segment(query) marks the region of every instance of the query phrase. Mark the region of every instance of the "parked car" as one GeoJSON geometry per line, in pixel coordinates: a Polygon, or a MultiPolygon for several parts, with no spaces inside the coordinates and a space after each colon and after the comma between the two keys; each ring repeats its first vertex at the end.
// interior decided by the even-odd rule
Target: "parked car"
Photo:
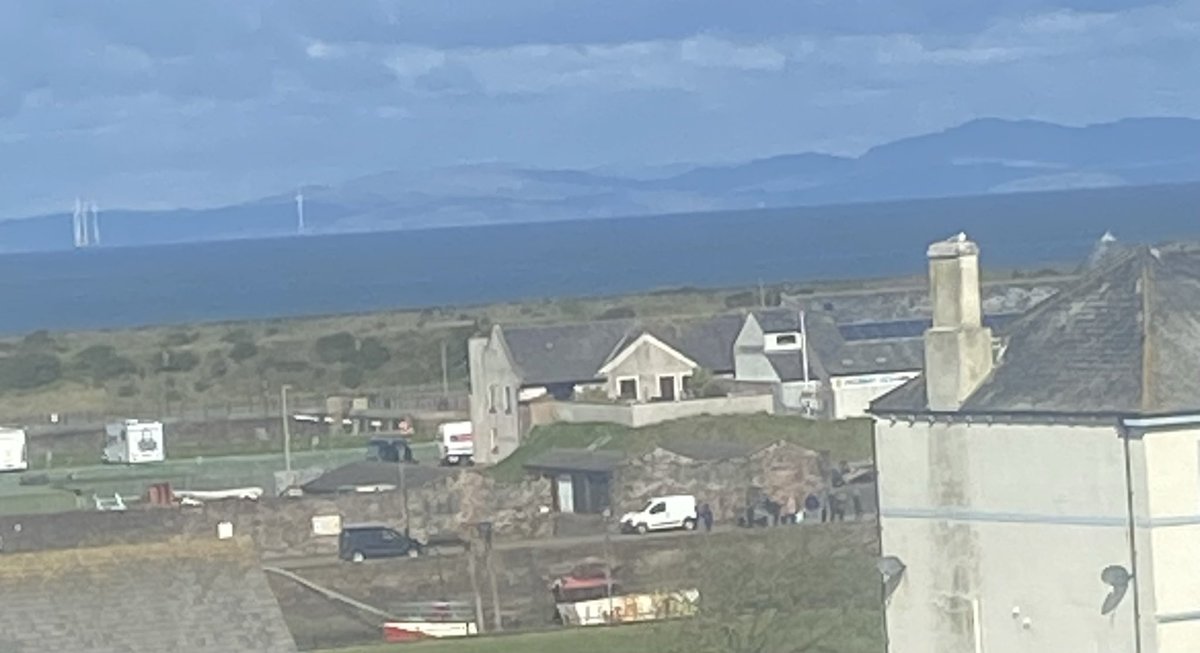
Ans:
{"type": "Polygon", "coordinates": [[[619,522],[622,532],[644,534],[648,532],[679,529],[694,530],[697,524],[696,499],[691,495],[675,495],[651,498],[641,510],[624,514],[619,522]]]}
{"type": "Polygon", "coordinates": [[[402,461],[406,463],[416,463],[408,439],[401,437],[375,437],[368,441],[366,460],[371,461],[398,463],[402,461]]]}
{"type": "Polygon", "coordinates": [[[424,546],[418,541],[385,525],[370,524],[344,525],[339,537],[339,559],[359,563],[368,559],[398,557],[417,557],[423,552],[424,546]]]}

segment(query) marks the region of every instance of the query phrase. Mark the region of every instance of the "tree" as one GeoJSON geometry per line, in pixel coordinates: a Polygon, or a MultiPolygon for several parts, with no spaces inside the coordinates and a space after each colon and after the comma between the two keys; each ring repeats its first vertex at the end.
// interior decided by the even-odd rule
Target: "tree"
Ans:
{"type": "Polygon", "coordinates": [[[735,547],[710,547],[707,537],[698,544],[692,577],[701,592],[697,616],[675,622],[663,629],[663,650],[669,653],[854,653],[879,650],[882,645],[879,578],[874,565],[874,538],[865,525],[779,527],[770,532],[755,531],[735,547]]]}

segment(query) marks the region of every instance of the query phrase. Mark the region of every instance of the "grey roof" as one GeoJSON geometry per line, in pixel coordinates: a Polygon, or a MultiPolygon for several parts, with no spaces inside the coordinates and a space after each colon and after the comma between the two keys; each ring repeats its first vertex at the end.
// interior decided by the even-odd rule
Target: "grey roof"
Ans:
{"type": "MultiPolygon", "coordinates": [[[[384,485],[400,486],[400,465],[396,463],[373,461],[362,461],[349,463],[329,471],[317,478],[302,486],[303,492],[315,494],[340,492],[351,488],[384,485]]],[[[450,475],[451,471],[427,465],[404,465],[404,482],[407,487],[412,488],[436,482],[450,475]]]]}
{"type": "Polygon", "coordinates": [[[733,344],[746,318],[741,314],[725,314],[707,318],[676,320],[609,320],[563,325],[502,327],[501,331],[508,349],[526,384],[551,384],[589,381],[595,379],[606,362],[643,334],[649,333],[694,361],[700,366],[715,372],[731,372],[734,367],[733,344]]]}
{"type": "Polygon", "coordinates": [[[765,333],[781,333],[796,332],[800,330],[799,315],[798,310],[787,308],[774,308],[751,311],[759,325],[765,333]]]}
{"type": "Polygon", "coordinates": [[[608,473],[612,472],[624,462],[625,456],[623,452],[616,451],[556,448],[543,451],[533,456],[524,464],[525,468],[532,470],[575,472],[608,473]]]}
{"type": "Polygon", "coordinates": [[[262,571],[252,544],[242,539],[220,541],[216,538],[3,555],[0,575],[0,652],[13,653],[290,653],[297,651],[277,603],[262,571]]]}
{"type": "MultiPolygon", "coordinates": [[[[964,403],[961,411],[976,413],[1155,414],[1195,412],[1200,406],[1200,250],[1193,246],[1175,245],[1156,249],[1141,247],[1121,254],[1026,314],[1008,328],[1003,353],[992,373],[964,403]]],[[[924,411],[927,406],[923,381],[915,380],[876,401],[871,408],[876,413],[924,411]]]]}
{"type": "MultiPolygon", "coordinates": [[[[844,324],[839,324],[838,329],[844,339],[848,342],[871,340],[913,338],[922,338],[926,330],[932,326],[932,319],[928,318],[844,324]]],[[[1008,314],[985,315],[983,319],[984,325],[998,331],[1020,318],[1022,314],[1008,314]]]]}

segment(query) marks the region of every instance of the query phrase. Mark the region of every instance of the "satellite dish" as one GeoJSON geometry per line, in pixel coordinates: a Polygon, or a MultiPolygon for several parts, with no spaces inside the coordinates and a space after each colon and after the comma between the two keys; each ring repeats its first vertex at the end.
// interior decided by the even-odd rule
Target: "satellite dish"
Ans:
{"type": "Polygon", "coordinates": [[[1102,582],[1111,587],[1110,592],[1103,602],[1101,609],[1101,615],[1111,614],[1120,604],[1128,590],[1129,584],[1133,577],[1122,565],[1110,565],[1102,570],[1100,577],[1102,582]]]}
{"type": "Polygon", "coordinates": [[[906,567],[902,561],[896,556],[886,556],[877,559],[876,566],[882,577],[884,588],[884,597],[885,601],[891,597],[901,580],[906,567]]]}

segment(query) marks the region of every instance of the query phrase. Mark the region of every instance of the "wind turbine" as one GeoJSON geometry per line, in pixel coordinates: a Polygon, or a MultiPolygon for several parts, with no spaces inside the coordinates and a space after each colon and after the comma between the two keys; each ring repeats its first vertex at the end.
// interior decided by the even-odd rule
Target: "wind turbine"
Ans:
{"type": "Polygon", "coordinates": [[[298,189],[297,193],[295,197],[297,216],[297,234],[303,234],[305,230],[304,213],[304,199],[302,189],[298,189]]]}
{"type": "Polygon", "coordinates": [[[95,201],[92,201],[90,206],[91,216],[92,238],[91,236],[92,244],[99,245],[101,241],[100,234],[100,230],[98,206],[95,201]]]}

